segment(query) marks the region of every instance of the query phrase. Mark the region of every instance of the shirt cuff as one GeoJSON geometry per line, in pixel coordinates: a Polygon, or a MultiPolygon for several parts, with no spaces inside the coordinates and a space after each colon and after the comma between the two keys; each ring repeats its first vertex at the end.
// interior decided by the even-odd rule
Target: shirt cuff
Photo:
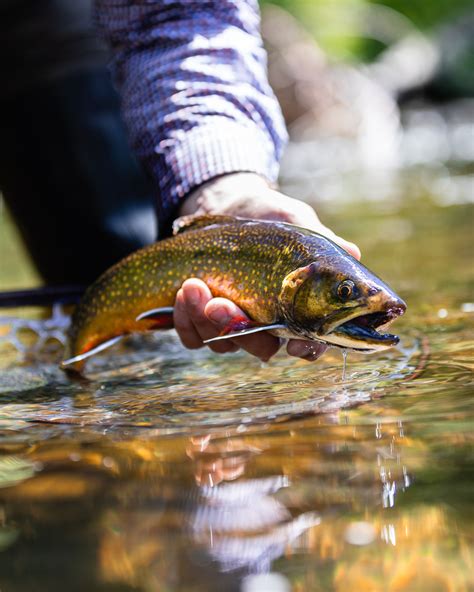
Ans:
{"type": "Polygon", "coordinates": [[[239,172],[249,172],[259,174],[271,183],[276,182],[279,168],[275,147],[271,139],[264,131],[223,118],[218,121],[186,131],[175,131],[172,137],[162,140],[154,149],[153,162],[149,163],[161,197],[161,207],[159,224],[161,233],[166,234],[176,214],[177,209],[185,196],[207,181],[225,174],[239,172]]]}

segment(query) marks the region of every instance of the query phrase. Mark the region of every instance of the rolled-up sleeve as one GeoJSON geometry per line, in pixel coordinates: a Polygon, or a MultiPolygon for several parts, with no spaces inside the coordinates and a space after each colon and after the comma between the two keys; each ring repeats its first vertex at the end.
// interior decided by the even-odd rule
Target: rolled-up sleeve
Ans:
{"type": "Polygon", "coordinates": [[[155,183],[159,197],[160,228],[167,228],[182,198],[199,185],[222,174],[240,171],[256,172],[271,181],[276,181],[280,156],[286,140],[286,131],[279,106],[268,84],[266,73],[266,57],[259,30],[260,21],[258,3],[252,0],[181,0],[96,0],[96,19],[113,52],[113,74],[121,95],[123,112],[129,131],[132,146],[155,183]]]}

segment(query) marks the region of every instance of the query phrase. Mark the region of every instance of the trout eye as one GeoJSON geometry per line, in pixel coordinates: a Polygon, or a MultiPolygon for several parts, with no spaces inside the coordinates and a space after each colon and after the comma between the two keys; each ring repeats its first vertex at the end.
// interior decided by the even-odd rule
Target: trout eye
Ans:
{"type": "Polygon", "coordinates": [[[343,301],[347,301],[354,295],[355,291],[355,283],[350,280],[344,280],[338,285],[337,290],[337,294],[339,298],[343,301]]]}

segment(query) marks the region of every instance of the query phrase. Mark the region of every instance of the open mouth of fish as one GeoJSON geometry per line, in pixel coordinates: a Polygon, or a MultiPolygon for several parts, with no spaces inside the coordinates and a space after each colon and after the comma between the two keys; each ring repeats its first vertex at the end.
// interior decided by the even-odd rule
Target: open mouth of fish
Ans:
{"type": "Polygon", "coordinates": [[[400,308],[394,308],[387,311],[363,314],[340,324],[333,328],[325,337],[328,341],[332,342],[336,345],[351,347],[357,349],[376,349],[396,345],[399,341],[399,337],[392,334],[383,332],[394,319],[403,314],[404,309],[400,308]]]}

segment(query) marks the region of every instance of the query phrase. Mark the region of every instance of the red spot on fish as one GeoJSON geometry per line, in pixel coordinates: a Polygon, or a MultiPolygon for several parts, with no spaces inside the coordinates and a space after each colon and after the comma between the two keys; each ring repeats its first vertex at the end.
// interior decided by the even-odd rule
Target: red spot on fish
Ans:
{"type": "Polygon", "coordinates": [[[257,326],[258,324],[244,316],[240,315],[236,315],[230,320],[221,332],[220,335],[221,337],[230,333],[241,331],[257,326]]]}
{"type": "Polygon", "coordinates": [[[151,317],[149,320],[151,321],[150,326],[150,330],[159,330],[170,329],[174,327],[173,319],[173,315],[169,313],[161,314],[155,317],[151,317]]]}

